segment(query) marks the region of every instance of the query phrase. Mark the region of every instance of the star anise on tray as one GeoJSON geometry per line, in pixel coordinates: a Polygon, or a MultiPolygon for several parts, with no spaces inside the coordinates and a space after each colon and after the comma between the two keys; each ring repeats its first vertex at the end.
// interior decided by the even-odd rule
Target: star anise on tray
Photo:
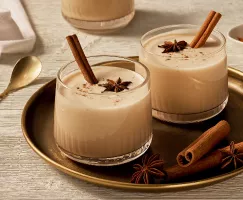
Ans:
{"type": "Polygon", "coordinates": [[[163,45],[158,45],[159,48],[164,48],[164,51],[161,53],[177,52],[178,52],[186,48],[187,44],[187,42],[186,41],[182,41],[176,42],[178,41],[174,40],[174,43],[170,41],[165,41],[163,45]]]}
{"type": "Polygon", "coordinates": [[[107,88],[102,92],[111,91],[116,92],[120,92],[126,89],[128,90],[129,89],[128,86],[133,82],[129,81],[124,81],[123,83],[120,77],[119,77],[117,81],[112,80],[108,79],[107,78],[107,83],[103,84],[100,84],[98,85],[107,88]]]}
{"type": "Polygon", "coordinates": [[[147,153],[142,159],[142,165],[140,164],[136,164],[132,167],[137,171],[132,175],[131,182],[132,183],[140,184],[140,183],[144,184],[148,184],[152,182],[154,178],[164,178],[166,175],[165,171],[163,169],[164,161],[160,159],[160,155],[159,154],[155,154],[149,157],[147,153]]]}
{"type": "Polygon", "coordinates": [[[238,164],[243,165],[243,153],[239,153],[238,151],[239,150],[235,148],[235,145],[233,141],[230,144],[230,151],[228,152],[222,152],[226,155],[225,156],[222,160],[222,164],[221,169],[223,169],[227,167],[233,163],[234,167],[235,170],[238,166],[238,164]]]}

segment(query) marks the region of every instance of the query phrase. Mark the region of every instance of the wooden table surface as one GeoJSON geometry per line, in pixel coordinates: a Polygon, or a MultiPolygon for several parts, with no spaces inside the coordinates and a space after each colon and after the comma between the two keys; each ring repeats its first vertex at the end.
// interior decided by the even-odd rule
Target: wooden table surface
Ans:
{"type": "MultiPolygon", "coordinates": [[[[68,23],[63,20],[60,11],[61,0],[22,0],[33,27],[37,35],[37,40],[35,49],[31,54],[36,55],[41,59],[43,66],[43,71],[39,79],[32,85],[9,96],[0,103],[0,199],[116,199],[228,199],[243,199],[243,174],[221,183],[199,189],[167,193],[140,193],[116,190],[102,187],[87,183],[71,177],[57,170],[46,163],[30,149],[22,134],[20,121],[21,117],[21,113],[26,102],[33,93],[45,83],[52,79],[56,74],[58,69],[73,58],[65,41],[65,36],[74,33],[78,34],[84,47],[87,55],[102,54],[115,54],[124,56],[137,55],[139,47],[139,38],[147,31],[153,28],[165,25],[182,23],[187,24],[201,24],[208,12],[212,9],[222,13],[223,17],[218,26],[219,31],[220,29],[225,35],[232,26],[242,23],[243,19],[242,9],[243,7],[243,1],[235,0],[205,0],[201,1],[195,0],[169,0],[136,0],[136,16],[129,26],[117,33],[108,35],[99,36],[82,33],[78,30],[71,27],[68,23]]],[[[14,63],[23,55],[3,55],[0,59],[0,92],[7,86],[14,63]]],[[[240,56],[230,57],[234,51],[233,45],[229,42],[227,45],[230,64],[241,64],[240,56]]],[[[238,68],[243,69],[240,65],[238,68]]]]}

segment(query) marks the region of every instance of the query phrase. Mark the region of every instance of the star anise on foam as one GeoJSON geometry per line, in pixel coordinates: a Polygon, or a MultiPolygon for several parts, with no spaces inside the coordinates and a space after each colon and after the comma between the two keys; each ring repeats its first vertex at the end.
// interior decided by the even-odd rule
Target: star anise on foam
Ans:
{"type": "Polygon", "coordinates": [[[159,154],[155,154],[149,157],[147,153],[142,159],[142,165],[140,164],[136,164],[132,167],[137,171],[132,175],[131,182],[132,183],[140,184],[138,183],[148,184],[152,182],[154,178],[164,178],[166,175],[165,171],[163,169],[164,161],[159,158],[160,156],[159,154]]]}
{"type": "Polygon", "coordinates": [[[186,48],[187,44],[187,42],[186,41],[182,41],[176,42],[178,41],[174,40],[174,43],[170,41],[165,41],[163,45],[158,45],[159,48],[164,48],[164,51],[161,53],[177,52],[178,52],[186,48]]]}
{"type": "Polygon", "coordinates": [[[103,84],[100,84],[98,85],[106,88],[103,92],[109,91],[120,92],[126,89],[128,90],[129,89],[128,86],[133,82],[129,81],[124,81],[123,83],[120,77],[119,77],[117,81],[112,80],[108,79],[107,78],[107,83],[103,84]]]}
{"type": "Polygon", "coordinates": [[[238,152],[238,149],[235,148],[235,145],[233,141],[230,144],[230,151],[228,152],[224,152],[222,153],[226,155],[225,156],[222,160],[222,164],[221,169],[223,169],[227,167],[233,163],[234,165],[235,170],[238,166],[238,164],[243,165],[243,153],[238,152]]]}

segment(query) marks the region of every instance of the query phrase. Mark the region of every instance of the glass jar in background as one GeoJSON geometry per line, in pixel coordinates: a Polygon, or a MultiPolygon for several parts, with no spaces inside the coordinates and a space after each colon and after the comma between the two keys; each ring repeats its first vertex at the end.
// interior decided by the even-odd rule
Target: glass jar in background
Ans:
{"type": "Polygon", "coordinates": [[[111,32],[124,27],[133,19],[135,13],[134,6],[134,0],[62,0],[62,14],[66,20],[70,23],[75,27],[86,31],[98,33],[102,33],[111,32]]]}

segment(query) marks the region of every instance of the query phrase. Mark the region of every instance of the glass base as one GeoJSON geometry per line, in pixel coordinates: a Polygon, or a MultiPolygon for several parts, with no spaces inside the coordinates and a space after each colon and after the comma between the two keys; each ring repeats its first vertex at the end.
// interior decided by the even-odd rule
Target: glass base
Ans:
{"type": "Polygon", "coordinates": [[[164,121],[174,123],[180,124],[184,124],[195,123],[207,120],[219,114],[226,106],[228,101],[228,96],[225,101],[223,103],[216,107],[210,110],[203,112],[199,113],[187,114],[175,114],[165,113],[160,111],[154,110],[152,110],[152,114],[154,118],[164,121]]]}
{"type": "Polygon", "coordinates": [[[135,11],[134,11],[129,14],[128,15],[121,18],[108,21],[100,21],[102,22],[96,21],[87,21],[70,18],[66,16],[62,13],[63,17],[72,25],[77,28],[82,30],[83,31],[93,33],[100,33],[100,34],[104,33],[108,33],[113,32],[122,28],[128,25],[129,23],[133,18],[135,14],[135,11]]]}
{"type": "Polygon", "coordinates": [[[70,159],[83,164],[98,166],[113,166],[127,163],[133,160],[134,160],[144,154],[148,149],[149,148],[152,141],[153,135],[151,135],[149,139],[142,147],[137,150],[127,154],[121,156],[105,158],[92,158],[75,155],[65,150],[61,147],[57,145],[60,150],[66,157],[70,158],[70,159]]]}

